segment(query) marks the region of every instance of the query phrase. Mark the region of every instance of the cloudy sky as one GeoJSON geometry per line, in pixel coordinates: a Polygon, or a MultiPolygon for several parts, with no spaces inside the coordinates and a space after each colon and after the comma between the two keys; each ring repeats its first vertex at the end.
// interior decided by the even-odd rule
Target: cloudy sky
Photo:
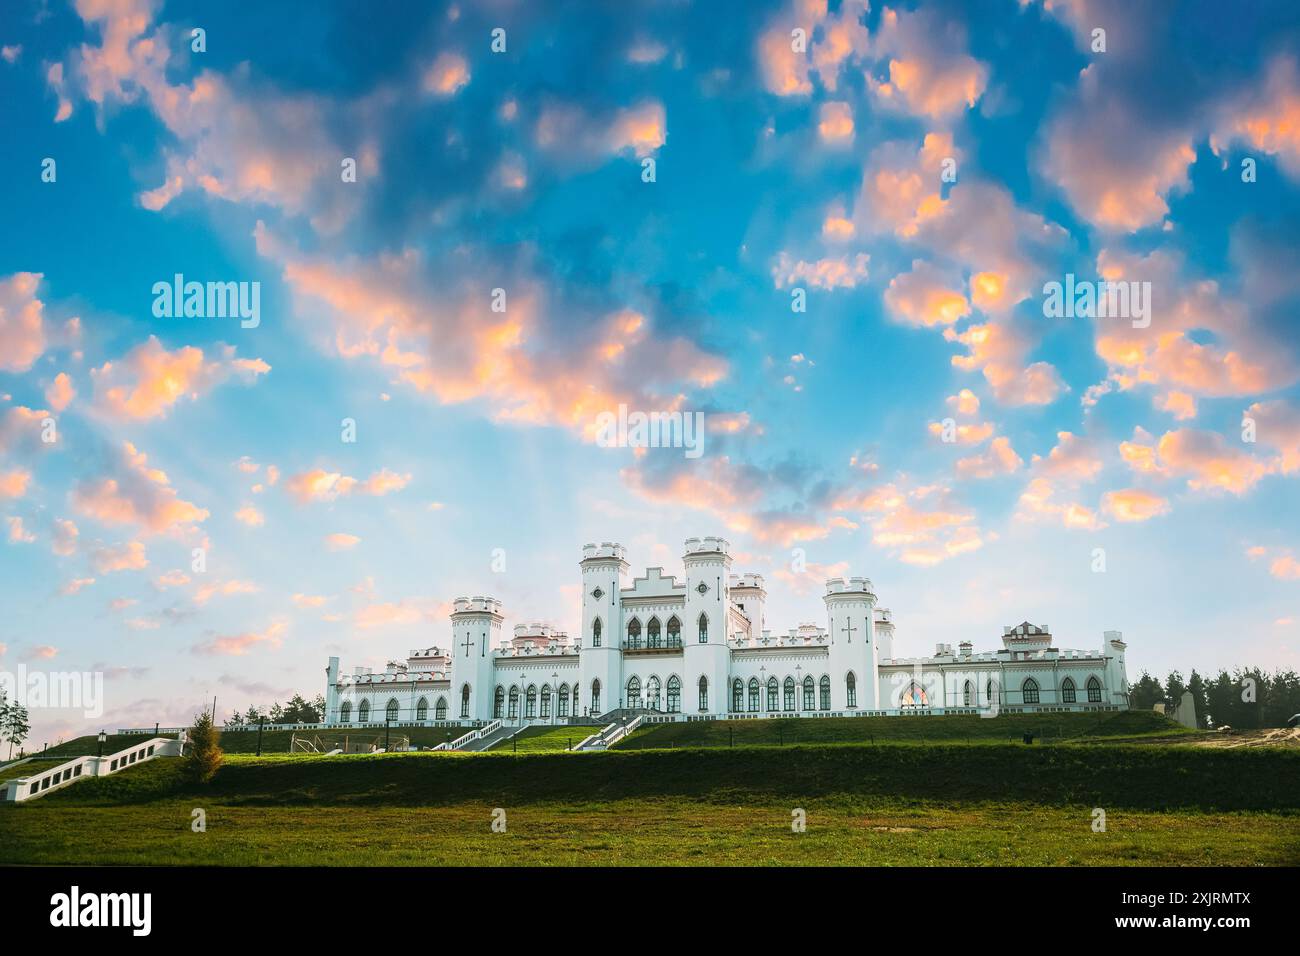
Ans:
{"type": "Polygon", "coordinates": [[[1021,619],[1049,624],[1063,646],[1099,647],[1105,628],[1126,633],[1131,668],[1300,667],[1300,15],[1292,2],[1221,5],[1109,0],[692,2],[385,4],[192,4],[159,0],[8,0],[0,17],[3,228],[0,236],[0,669],[103,671],[106,716],[36,710],[33,743],[86,729],[184,721],[215,695],[220,710],[322,691],[326,657],[372,666],[448,638],[447,604],[458,594],[495,594],[510,618],[576,628],[581,544],[621,540],[635,566],[678,572],[685,537],[719,533],[731,539],[737,568],[766,575],[771,629],[820,619],[824,578],[865,573],[895,617],[902,654],[968,639],[984,650],[1021,619]],[[703,413],[704,453],[601,447],[595,418],[619,407],[703,413]],[[1150,322],[1044,315],[1044,284],[1076,279],[1151,283],[1150,322]],[[260,319],[155,315],[153,286],[174,277],[260,284],[260,319]]]}

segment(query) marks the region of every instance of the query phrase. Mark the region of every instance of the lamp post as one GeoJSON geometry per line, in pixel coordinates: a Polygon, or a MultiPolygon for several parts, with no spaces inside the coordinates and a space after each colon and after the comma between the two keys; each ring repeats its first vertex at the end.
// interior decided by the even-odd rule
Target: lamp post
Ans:
{"type": "Polygon", "coordinates": [[[102,757],[103,755],[103,747],[106,740],[106,733],[102,728],[98,735],[98,752],[97,756],[102,757]]]}

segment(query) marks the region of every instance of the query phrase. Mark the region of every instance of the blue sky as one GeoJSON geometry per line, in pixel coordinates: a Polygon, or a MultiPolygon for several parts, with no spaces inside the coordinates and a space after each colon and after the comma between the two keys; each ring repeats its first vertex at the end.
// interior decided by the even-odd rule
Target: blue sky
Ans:
{"type": "Polygon", "coordinates": [[[5,230],[0,231],[0,544],[0,669],[104,671],[107,701],[103,719],[55,709],[32,714],[37,743],[90,726],[183,721],[215,694],[225,710],[321,690],[326,657],[370,666],[447,639],[447,603],[460,593],[500,596],[511,621],[577,626],[577,558],[585,541],[623,541],[634,565],[679,570],[683,538],[720,532],[733,542],[737,568],[765,574],[773,630],[821,619],[821,581],[846,572],[871,576],[907,654],[968,638],[984,648],[1021,619],[1049,623],[1064,646],[1097,647],[1106,628],[1126,633],[1131,671],[1300,664],[1300,554],[1295,486],[1300,469],[1300,289],[1300,17],[1288,3],[1253,3],[1225,22],[1216,5],[1113,2],[467,4],[320,4],[192,4],[151,0],[15,0],[0,15],[5,230]],[[704,454],[603,447],[592,439],[596,416],[619,406],[704,413],[704,454]],[[1043,286],[1067,275],[1151,284],[1151,321],[1044,317],[1043,286]],[[262,321],[154,317],[152,287],[178,272],[195,281],[260,282],[262,321]],[[357,442],[340,441],[342,419],[356,421],[357,442]]]}

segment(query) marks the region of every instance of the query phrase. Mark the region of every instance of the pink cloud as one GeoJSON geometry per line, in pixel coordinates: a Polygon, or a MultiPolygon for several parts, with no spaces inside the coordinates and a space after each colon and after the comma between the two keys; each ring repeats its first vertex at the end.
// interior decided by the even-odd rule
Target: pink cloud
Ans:
{"type": "Polygon", "coordinates": [[[0,371],[15,372],[26,372],[44,352],[46,343],[43,321],[43,303],[35,295],[42,276],[38,273],[20,272],[0,280],[0,371]]]}
{"type": "Polygon", "coordinates": [[[81,482],[72,490],[72,504],[80,514],[110,525],[133,525],[141,534],[188,533],[208,517],[208,511],[180,498],[163,471],[149,466],[147,456],[126,441],[110,463],[107,474],[81,482]]]}
{"type": "Polygon", "coordinates": [[[147,420],[163,416],[183,397],[195,400],[230,377],[237,377],[247,383],[270,371],[270,366],[260,359],[237,359],[234,347],[221,345],[218,357],[207,360],[201,348],[187,345],[169,353],[154,335],[116,362],[108,362],[91,372],[99,407],[113,418],[129,420],[147,420]]]}

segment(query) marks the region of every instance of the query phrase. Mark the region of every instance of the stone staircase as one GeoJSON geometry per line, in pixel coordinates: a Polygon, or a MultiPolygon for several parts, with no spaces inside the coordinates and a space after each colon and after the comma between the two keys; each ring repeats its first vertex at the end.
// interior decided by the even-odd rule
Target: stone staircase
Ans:
{"type": "Polygon", "coordinates": [[[91,777],[100,777],[113,774],[132,766],[163,756],[180,756],[184,745],[183,739],[157,737],[130,746],[116,753],[104,756],[80,756],[46,769],[34,770],[30,776],[14,778],[5,782],[4,799],[9,802],[25,802],[91,777]]]}
{"type": "Polygon", "coordinates": [[[574,747],[574,751],[590,751],[605,750],[631,733],[641,725],[644,719],[644,714],[628,719],[615,720],[599,732],[588,737],[574,747]]]}

